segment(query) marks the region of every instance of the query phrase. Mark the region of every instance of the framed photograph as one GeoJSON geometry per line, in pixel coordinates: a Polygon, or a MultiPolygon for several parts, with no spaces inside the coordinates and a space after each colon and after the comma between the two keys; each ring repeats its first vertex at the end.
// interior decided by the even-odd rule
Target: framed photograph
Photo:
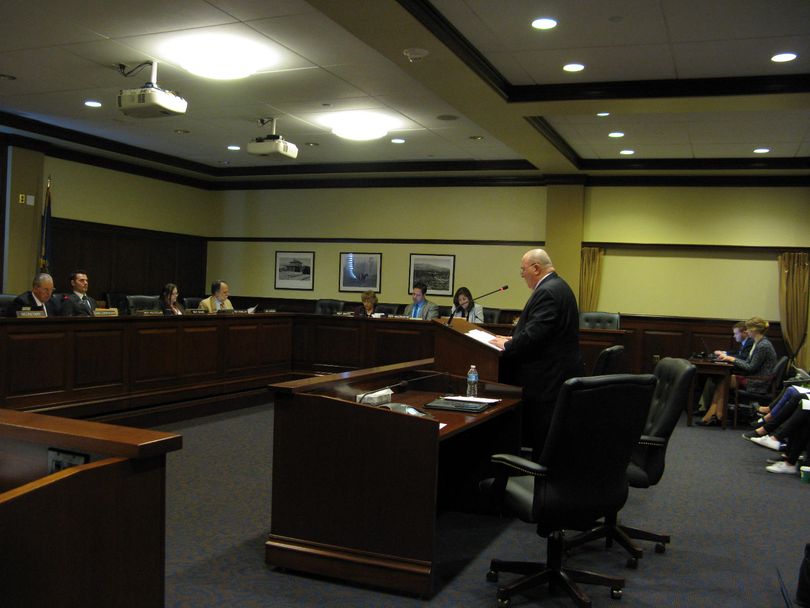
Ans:
{"type": "Polygon", "coordinates": [[[455,255],[415,254],[410,254],[410,266],[408,292],[411,293],[413,284],[418,281],[426,284],[428,289],[427,295],[445,295],[450,296],[454,295],[454,275],[455,255]]]}
{"type": "Polygon", "coordinates": [[[381,253],[349,252],[340,252],[339,279],[339,292],[363,292],[369,290],[379,292],[381,283],[381,253]]]}
{"type": "Polygon", "coordinates": [[[311,251],[298,252],[292,251],[275,251],[275,289],[314,290],[314,260],[315,252],[311,251]]]}

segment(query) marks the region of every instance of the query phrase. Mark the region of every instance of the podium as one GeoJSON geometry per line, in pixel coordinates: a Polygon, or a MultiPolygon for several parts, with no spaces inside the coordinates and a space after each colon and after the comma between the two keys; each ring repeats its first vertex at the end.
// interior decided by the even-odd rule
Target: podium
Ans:
{"type": "Polygon", "coordinates": [[[512,384],[509,364],[502,358],[502,352],[478,341],[465,334],[474,329],[485,331],[479,325],[473,324],[460,317],[455,317],[449,326],[446,318],[437,319],[430,321],[436,325],[436,330],[434,338],[434,352],[435,368],[457,375],[465,376],[471,365],[475,365],[479,373],[479,379],[483,381],[512,384]]]}

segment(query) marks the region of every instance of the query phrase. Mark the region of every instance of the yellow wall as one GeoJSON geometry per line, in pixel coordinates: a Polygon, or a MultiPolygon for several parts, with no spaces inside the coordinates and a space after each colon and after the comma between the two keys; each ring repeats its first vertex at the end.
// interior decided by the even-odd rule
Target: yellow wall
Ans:
{"type": "Polygon", "coordinates": [[[37,272],[40,247],[40,226],[43,204],[45,185],[42,168],[44,158],[41,153],[23,149],[13,148],[9,150],[10,162],[9,194],[7,204],[7,241],[3,293],[20,293],[31,288],[32,277],[37,272]],[[18,200],[19,195],[34,196],[34,205],[20,204],[18,200]]]}

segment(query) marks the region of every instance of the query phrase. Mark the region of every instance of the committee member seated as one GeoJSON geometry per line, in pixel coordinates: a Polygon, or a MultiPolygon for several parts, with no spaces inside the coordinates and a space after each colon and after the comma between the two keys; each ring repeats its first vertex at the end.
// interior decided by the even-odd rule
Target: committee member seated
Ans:
{"type": "Polygon", "coordinates": [[[96,308],[96,303],[94,299],[87,295],[89,284],[87,273],[83,270],[77,270],[69,275],[72,292],[64,295],[60,305],[62,316],[92,316],[96,308]]]}
{"type": "Polygon", "coordinates": [[[49,274],[41,273],[34,276],[32,283],[32,289],[16,297],[4,312],[6,316],[12,317],[16,316],[17,311],[26,310],[45,311],[46,316],[50,317],[59,315],[59,304],[52,297],[54,287],[52,278],[49,274]]]}
{"type": "Polygon", "coordinates": [[[412,298],[413,302],[406,307],[404,313],[405,316],[416,319],[431,320],[439,317],[439,310],[438,305],[429,301],[426,299],[427,285],[422,282],[417,282],[413,284],[412,293],[412,298]]]}
{"type": "Polygon", "coordinates": [[[468,288],[464,287],[460,287],[456,292],[453,299],[454,306],[453,317],[461,317],[472,323],[483,323],[484,319],[483,306],[475,304],[472,295],[468,288]]]}
{"type": "Polygon", "coordinates": [[[378,300],[376,294],[373,290],[367,290],[361,294],[361,304],[355,308],[353,313],[355,317],[371,317],[374,313],[378,300]]]}
{"type": "Polygon", "coordinates": [[[211,296],[201,301],[198,307],[210,313],[222,311],[223,310],[234,310],[229,298],[229,285],[224,281],[218,280],[211,283],[211,296]]]}
{"type": "Polygon", "coordinates": [[[159,302],[160,307],[164,315],[168,316],[184,314],[185,310],[183,306],[177,301],[179,293],[178,287],[172,283],[167,283],[163,288],[160,295],[159,302]]]}

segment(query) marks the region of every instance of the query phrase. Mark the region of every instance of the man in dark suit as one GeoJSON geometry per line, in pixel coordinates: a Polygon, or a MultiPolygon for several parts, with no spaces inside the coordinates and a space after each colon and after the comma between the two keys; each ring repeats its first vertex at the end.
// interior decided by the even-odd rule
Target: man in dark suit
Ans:
{"type": "Polygon", "coordinates": [[[535,457],[542,451],[559,390],[564,381],[570,378],[584,375],[584,365],[579,346],[578,309],[574,294],[568,284],[557,275],[548,254],[542,249],[526,251],[521,262],[521,275],[532,292],[510,337],[497,336],[492,342],[503,349],[507,364],[517,369],[520,384],[523,388],[524,413],[523,430],[524,445],[533,447],[535,457]]]}
{"type": "Polygon", "coordinates": [[[96,308],[96,304],[95,300],[87,295],[89,283],[86,272],[82,270],[72,272],[69,278],[72,289],[72,293],[64,295],[61,304],[61,314],[64,316],[93,316],[93,312],[96,308]]]}
{"type": "Polygon", "coordinates": [[[36,274],[32,282],[32,289],[16,297],[5,312],[7,316],[14,317],[17,311],[24,310],[44,310],[47,317],[57,316],[59,313],[59,307],[57,302],[52,297],[54,286],[52,278],[49,274],[43,273],[36,274]]]}

